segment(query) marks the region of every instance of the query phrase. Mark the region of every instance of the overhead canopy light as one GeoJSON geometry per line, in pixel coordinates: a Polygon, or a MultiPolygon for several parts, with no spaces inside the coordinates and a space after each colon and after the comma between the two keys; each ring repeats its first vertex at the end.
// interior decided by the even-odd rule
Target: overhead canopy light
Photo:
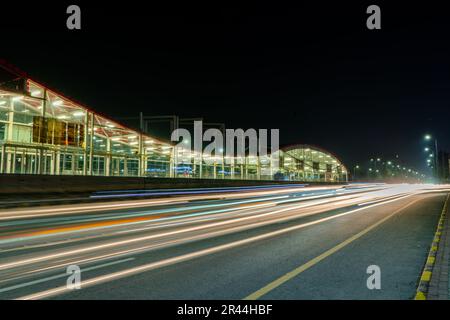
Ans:
{"type": "Polygon", "coordinates": [[[51,104],[54,106],[61,106],[63,103],[63,101],[61,100],[56,100],[51,104]]]}
{"type": "Polygon", "coordinates": [[[23,96],[15,96],[17,97],[13,97],[12,100],[13,101],[18,101],[23,99],[23,96]]]}
{"type": "Polygon", "coordinates": [[[86,114],[82,111],[76,111],[78,112],[74,112],[73,115],[73,116],[78,117],[84,116],[86,114]]]}

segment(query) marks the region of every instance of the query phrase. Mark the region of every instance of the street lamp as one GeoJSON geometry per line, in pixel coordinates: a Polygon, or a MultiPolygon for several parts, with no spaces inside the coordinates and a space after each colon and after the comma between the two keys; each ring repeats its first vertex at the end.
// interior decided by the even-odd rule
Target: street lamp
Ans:
{"type": "MultiPolygon", "coordinates": [[[[434,155],[435,172],[435,178],[438,179],[438,145],[436,137],[434,140],[434,145],[435,151],[434,155]]],[[[433,138],[430,134],[426,134],[424,137],[425,140],[428,141],[432,140],[433,138]]],[[[430,153],[430,157],[434,157],[431,155],[430,153]]],[[[432,161],[428,161],[426,162],[430,162],[432,161]]],[[[426,150],[427,151],[430,149],[426,150]]]]}
{"type": "Polygon", "coordinates": [[[356,177],[356,169],[359,169],[360,168],[359,165],[357,165],[354,167],[353,174],[353,179],[357,178],[356,177]]]}
{"type": "Polygon", "coordinates": [[[373,158],[372,160],[371,158],[371,161],[374,162],[374,166],[376,170],[377,168],[377,162],[380,162],[382,160],[380,158],[376,158],[375,160],[376,160],[375,162],[373,158]]]}

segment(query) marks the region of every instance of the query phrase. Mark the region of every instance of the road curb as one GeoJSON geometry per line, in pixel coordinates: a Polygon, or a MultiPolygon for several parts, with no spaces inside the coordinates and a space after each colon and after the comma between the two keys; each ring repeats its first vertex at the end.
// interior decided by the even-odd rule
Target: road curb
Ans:
{"type": "Polygon", "coordinates": [[[433,269],[435,264],[436,256],[441,238],[442,231],[446,217],[450,195],[449,192],[445,201],[438,224],[430,250],[423,270],[420,279],[419,283],[414,300],[427,300],[428,291],[430,282],[432,277],[433,269]]]}

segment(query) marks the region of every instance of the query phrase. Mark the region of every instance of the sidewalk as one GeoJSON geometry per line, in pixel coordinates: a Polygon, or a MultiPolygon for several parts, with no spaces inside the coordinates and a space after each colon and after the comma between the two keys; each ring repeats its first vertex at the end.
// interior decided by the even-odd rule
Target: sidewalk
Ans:
{"type": "Polygon", "coordinates": [[[415,299],[442,300],[446,300],[450,299],[450,281],[449,277],[450,255],[450,224],[448,214],[449,216],[449,196],[447,196],[446,202],[438,225],[423,274],[419,286],[418,292],[423,292],[423,295],[418,294],[415,299]]]}
{"type": "Polygon", "coordinates": [[[436,258],[430,283],[429,288],[427,299],[432,300],[448,300],[450,297],[449,277],[450,255],[450,234],[449,211],[449,206],[447,205],[442,228],[441,230],[438,230],[437,234],[440,238],[439,245],[438,249],[436,253],[436,258]]]}

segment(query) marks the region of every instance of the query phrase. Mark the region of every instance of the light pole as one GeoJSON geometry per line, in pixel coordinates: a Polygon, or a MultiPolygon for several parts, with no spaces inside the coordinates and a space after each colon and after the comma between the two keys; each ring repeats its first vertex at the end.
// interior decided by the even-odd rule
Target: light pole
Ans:
{"type": "Polygon", "coordinates": [[[353,175],[353,180],[355,180],[356,176],[356,169],[359,169],[359,165],[355,165],[357,166],[354,166],[353,175]]]}
{"type": "MultiPolygon", "coordinates": [[[[438,145],[437,140],[438,139],[434,138],[434,150],[435,148],[434,157],[435,176],[436,179],[439,179],[438,160],[438,145]]],[[[424,137],[425,140],[428,141],[432,140],[433,138],[430,134],[426,134],[424,137]]],[[[428,147],[424,149],[427,151],[429,151],[428,147]]]]}

